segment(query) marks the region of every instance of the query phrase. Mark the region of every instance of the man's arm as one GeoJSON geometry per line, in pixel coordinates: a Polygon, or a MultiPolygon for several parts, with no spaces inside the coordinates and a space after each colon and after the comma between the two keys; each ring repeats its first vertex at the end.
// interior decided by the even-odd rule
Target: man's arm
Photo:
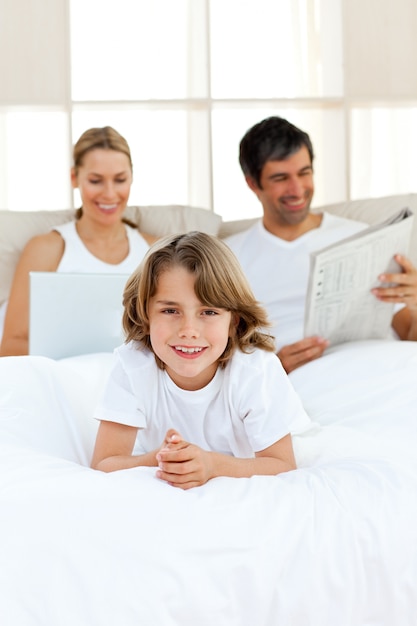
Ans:
{"type": "Polygon", "coordinates": [[[396,286],[386,287],[379,287],[372,290],[372,293],[381,301],[398,304],[402,303],[406,305],[392,317],[392,326],[401,340],[408,340],[417,341],[417,270],[408,258],[401,255],[396,255],[395,259],[402,268],[402,273],[392,273],[382,274],[377,278],[383,282],[392,283],[396,286]]]}
{"type": "MultiPolygon", "coordinates": [[[[403,272],[382,274],[377,278],[382,282],[395,284],[391,287],[380,287],[372,289],[372,293],[381,301],[398,304],[402,302],[406,306],[393,316],[392,326],[401,340],[417,341],[417,270],[408,258],[401,255],[396,255],[395,259],[402,268],[403,272]]],[[[310,337],[284,347],[277,353],[287,374],[299,367],[311,361],[320,357],[328,346],[329,342],[319,337],[310,337]]]]}

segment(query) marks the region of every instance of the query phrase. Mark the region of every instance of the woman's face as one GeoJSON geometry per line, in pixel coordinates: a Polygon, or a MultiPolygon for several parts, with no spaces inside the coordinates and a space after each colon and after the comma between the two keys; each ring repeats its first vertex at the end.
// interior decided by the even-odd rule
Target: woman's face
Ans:
{"type": "Polygon", "coordinates": [[[132,171],[128,157],[124,153],[109,149],[94,149],[86,154],[76,174],[74,169],[71,174],[73,188],[78,187],[82,201],[83,214],[94,219],[104,220],[113,222],[121,217],[127,205],[132,181],[132,171]]]}

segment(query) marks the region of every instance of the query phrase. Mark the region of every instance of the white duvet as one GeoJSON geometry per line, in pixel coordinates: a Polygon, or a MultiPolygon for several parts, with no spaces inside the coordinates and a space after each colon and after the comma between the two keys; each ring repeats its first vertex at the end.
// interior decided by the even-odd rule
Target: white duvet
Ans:
{"type": "Polygon", "coordinates": [[[54,361],[41,357],[9,357],[0,359],[0,620],[1,626],[315,626],[417,626],[417,343],[376,341],[347,344],[330,350],[323,358],[293,372],[290,377],[313,421],[310,431],[294,438],[299,470],[278,476],[243,479],[219,478],[188,492],[175,489],[155,478],[153,469],[141,468],[106,474],[88,468],[97,425],[90,415],[110,366],[113,355],[99,354],[54,361]]]}

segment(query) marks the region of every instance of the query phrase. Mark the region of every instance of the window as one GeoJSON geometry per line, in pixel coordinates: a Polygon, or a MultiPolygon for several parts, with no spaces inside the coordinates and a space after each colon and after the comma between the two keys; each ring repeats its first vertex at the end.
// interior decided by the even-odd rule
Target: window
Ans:
{"type": "Polygon", "coordinates": [[[0,198],[2,208],[21,210],[65,209],[71,207],[70,167],[71,163],[68,142],[69,115],[66,111],[52,109],[46,110],[40,107],[26,108],[11,107],[4,111],[0,111],[0,125],[1,133],[0,150],[2,175],[0,179],[0,198]]]}
{"type": "MultiPolygon", "coordinates": [[[[309,132],[315,149],[315,206],[354,198],[417,191],[417,180],[412,169],[413,152],[417,137],[417,96],[400,99],[392,90],[402,94],[413,78],[413,37],[407,35],[408,48],[400,58],[397,48],[393,58],[402,68],[395,80],[388,81],[387,66],[372,65],[382,44],[388,56],[393,39],[390,0],[380,3],[381,18],[374,24],[372,12],[363,10],[360,0],[137,0],[56,0],[37,6],[34,20],[30,0],[21,0],[27,4],[27,12],[9,2],[1,15],[22,32],[20,37],[0,39],[0,49],[6,59],[11,49],[26,65],[14,64],[6,76],[9,93],[0,98],[0,205],[15,210],[66,208],[79,205],[79,196],[70,187],[71,146],[82,132],[92,126],[112,125],[125,136],[131,147],[134,166],[134,179],[130,204],[188,204],[216,211],[226,219],[240,219],[261,214],[259,203],[246,185],[238,163],[238,144],[247,128],[269,115],[282,115],[309,132]],[[385,99],[377,92],[378,84],[388,91],[385,99]],[[388,47],[385,24],[391,27],[388,47]],[[370,81],[367,66],[374,68],[370,81]],[[373,38],[368,35],[371,21],[373,38]]],[[[405,38],[407,25],[413,34],[413,0],[399,0],[408,7],[398,35],[405,38]]]]}

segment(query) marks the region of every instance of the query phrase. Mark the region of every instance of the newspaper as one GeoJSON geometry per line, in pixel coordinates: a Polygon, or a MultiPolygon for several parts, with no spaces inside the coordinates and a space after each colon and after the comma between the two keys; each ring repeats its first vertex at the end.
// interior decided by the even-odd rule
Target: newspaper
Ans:
{"type": "Polygon", "coordinates": [[[408,255],[413,217],[412,213],[408,208],[404,208],[383,222],[365,229],[337,243],[311,254],[310,274],[306,300],[304,332],[305,336],[319,335],[329,340],[332,345],[345,342],[364,339],[387,338],[394,310],[394,304],[381,302],[370,291],[373,287],[390,285],[380,283],[377,277],[382,273],[402,272],[398,264],[392,257],[396,254],[408,255]]]}

